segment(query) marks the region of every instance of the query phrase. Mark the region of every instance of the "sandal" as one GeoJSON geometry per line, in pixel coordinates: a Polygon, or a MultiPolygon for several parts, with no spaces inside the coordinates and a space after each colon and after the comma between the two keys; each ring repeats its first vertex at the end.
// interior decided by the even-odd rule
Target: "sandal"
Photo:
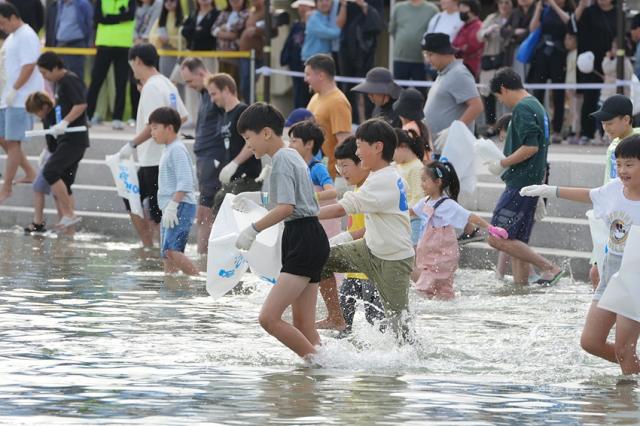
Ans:
{"type": "Polygon", "coordinates": [[[82,220],[80,216],[69,217],[67,216],[63,216],[59,223],[54,226],[58,230],[62,230],[74,225],[78,223],[82,220]]]}
{"type": "Polygon", "coordinates": [[[549,279],[541,278],[535,281],[535,285],[536,284],[544,286],[551,286],[557,283],[564,274],[564,270],[560,270],[556,275],[549,279]]]}
{"type": "Polygon", "coordinates": [[[33,222],[29,225],[25,227],[24,228],[24,232],[27,233],[42,233],[46,232],[46,222],[43,221],[42,223],[38,224],[34,222],[33,222]]]}

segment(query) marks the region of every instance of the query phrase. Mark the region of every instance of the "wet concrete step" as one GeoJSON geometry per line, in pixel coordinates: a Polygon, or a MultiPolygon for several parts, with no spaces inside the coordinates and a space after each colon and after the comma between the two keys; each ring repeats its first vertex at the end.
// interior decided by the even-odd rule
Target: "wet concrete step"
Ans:
{"type": "MultiPolygon", "coordinates": [[[[533,246],[532,249],[555,264],[562,266],[567,274],[577,281],[589,282],[590,256],[590,252],[547,248],[533,246]]],[[[490,247],[486,242],[474,242],[462,246],[460,262],[460,267],[476,269],[494,269],[498,256],[498,252],[490,247]]]]}

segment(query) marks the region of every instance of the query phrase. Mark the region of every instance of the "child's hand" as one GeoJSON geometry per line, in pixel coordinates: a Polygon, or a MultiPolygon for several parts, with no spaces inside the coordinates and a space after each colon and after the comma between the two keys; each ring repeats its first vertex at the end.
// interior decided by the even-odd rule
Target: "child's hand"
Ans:
{"type": "Polygon", "coordinates": [[[229,184],[233,175],[235,174],[239,166],[239,165],[236,161],[231,161],[220,171],[219,175],[219,179],[222,184],[229,184]]]}
{"type": "Polygon", "coordinates": [[[503,228],[490,225],[487,229],[487,230],[490,235],[500,239],[508,239],[509,235],[507,231],[503,228]]]}
{"type": "Polygon", "coordinates": [[[340,233],[329,239],[329,243],[331,247],[343,244],[349,242],[353,241],[353,238],[350,232],[346,231],[340,233]]]}
{"type": "Polygon", "coordinates": [[[532,185],[522,188],[519,193],[521,196],[534,197],[557,198],[558,186],[542,185],[532,185]]]}
{"type": "Polygon", "coordinates": [[[251,247],[257,236],[259,232],[255,228],[254,224],[251,225],[244,229],[239,235],[235,245],[237,249],[242,250],[248,251],[251,247]]]}

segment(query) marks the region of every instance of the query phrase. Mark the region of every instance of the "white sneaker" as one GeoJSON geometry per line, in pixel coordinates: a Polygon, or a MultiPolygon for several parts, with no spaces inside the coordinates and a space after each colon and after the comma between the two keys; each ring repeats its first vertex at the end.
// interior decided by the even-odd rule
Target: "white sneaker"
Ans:
{"type": "Polygon", "coordinates": [[[112,129],[115,130],[124,130],[124,123],[120,120],[112,120],[112,129]]]}
{"type": "Polygon", "coordinates": [[[134,119],[130,119],[127,121],[127,125],[130,127],[135,127],[136,125],[136,120],[134,119]]]}

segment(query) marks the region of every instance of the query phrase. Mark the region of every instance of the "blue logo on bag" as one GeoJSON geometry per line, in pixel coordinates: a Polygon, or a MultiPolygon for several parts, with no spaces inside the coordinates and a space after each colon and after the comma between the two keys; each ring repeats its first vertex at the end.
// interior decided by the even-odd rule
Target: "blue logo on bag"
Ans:
{"type": "Polygon", "coordinates": [[[228,270],[222,269],[219,270],[218,275],[223,278],[230,278],[234,276],[235,274],[246,261],[243,255],[238,255],[233,259],[234,264],[233,268],[228,270]]]}
{"type": "Polygon", "coordinates": [[[275,278],[271,278],[264,276],[260,276],[259,278],[273,285],[277,284],[276,283],[276,279],[275,278]]]}
{"type": "Polygon", "coordinates": [[[120,172],[118,176],[121,182],[122,181],[127,192],[135,194],[140,194],[140,190],[138,185],[135,185],[129,182],[129,175],[128,168],[124,166],[120,165],[119,168],[120,172]]]}
{"type": "Polygon", "coordinates": [[[407,197],[404,183],[402,180],[402,178],[398,178],[397,182],[397,186],[400,192],[399,209],[402,211],[408,211],[408,201],[407,197]]]}

